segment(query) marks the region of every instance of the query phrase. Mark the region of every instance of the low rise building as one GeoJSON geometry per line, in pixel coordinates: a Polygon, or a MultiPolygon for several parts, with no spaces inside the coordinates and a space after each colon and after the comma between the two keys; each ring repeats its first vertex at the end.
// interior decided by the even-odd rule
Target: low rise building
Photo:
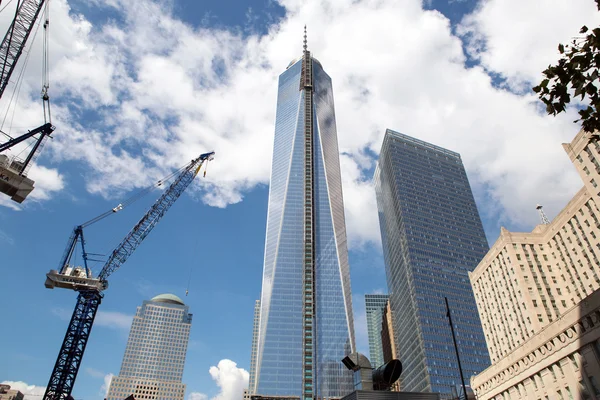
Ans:
{"type": "Polygon", "coordinates": [[[600,399],[600,227],[600,200],[598,184],[600,180],[600,143],[597,135],[580,131],[571,143],[563,145],[585,184],[551,223],[542,213],[543,222],[530,233],[512,233],[502,227],[500,237],[470,276],[492,364],[489,368],[471,379],[471,385],[479,400],[496,399],[600,399]]]}

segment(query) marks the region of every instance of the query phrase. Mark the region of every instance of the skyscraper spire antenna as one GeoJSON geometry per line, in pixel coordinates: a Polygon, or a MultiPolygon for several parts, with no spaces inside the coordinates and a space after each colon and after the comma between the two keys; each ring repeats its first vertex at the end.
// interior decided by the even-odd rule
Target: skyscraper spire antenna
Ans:
{"type": "Polygon", "coordinates": [[[536,206],[537,211],[538,210],[542,224],[550,224],[550,221],[543,210],[543,206],[539,204],[537,205],[536,206]]]}
{"type": "Polygon", "coordinates": [[[304,42],[303,48],[304,52],[307,52],[307,28],[305,24],[304,29],[304,42]]]}

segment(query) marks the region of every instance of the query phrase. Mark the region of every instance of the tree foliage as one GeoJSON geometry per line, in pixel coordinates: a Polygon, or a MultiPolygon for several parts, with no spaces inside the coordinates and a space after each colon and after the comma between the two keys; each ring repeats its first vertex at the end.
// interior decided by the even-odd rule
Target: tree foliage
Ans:
{"type": "MultiPolygon", "coordinates": [[[[583,129],[589,132],[600,131],[600,94],[598,90],[598,79],[600,75],[600,27],[590,30],[584,25],[579,33],[584,36],[576,38],[568,45],[558,44],[558,50],[562,56],[554,66],[550,65],[543,73],[545,77],[539,85],[534,87],[533,91],[537,93],[542,102],[546,105],[546,111],[550,114],[555,115],[564,111],[571,100],[571,92],[576,97],[580,96],[582,100],[588,97],[589,105],[579,110],[579,119],[573,122],[581,122],[583,129]]],[[[599,10],[600,12],[600,0],[595,0],[599,10]]]]}

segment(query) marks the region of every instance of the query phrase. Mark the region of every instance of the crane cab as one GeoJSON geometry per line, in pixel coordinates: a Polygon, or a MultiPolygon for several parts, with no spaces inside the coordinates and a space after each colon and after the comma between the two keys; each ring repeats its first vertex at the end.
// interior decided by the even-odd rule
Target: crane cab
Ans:
{"type": "Polygon", "coordinates": [[[61,273],[56,270],[52,270],[46,274],[45,288],[54,289],[55,287],[79,291],[84,291],[88,290],[97,291],[102,291],[106,289],[108,285],[108,283],[97,278],[89,277],[84,268],[79,266],[75,267],[68,266],[64,269],[64,273],[61,273]]]}
{"type": "Polygon", "coordinates": [[[18,203],[22,203],[29,194],[34,188],[34,181],[21,174],[22,174],[24,167],[24,162],[16,158],[10,158],[6,155],[0,153],[0,192],[10,196],[12,200],[18,203]]]}

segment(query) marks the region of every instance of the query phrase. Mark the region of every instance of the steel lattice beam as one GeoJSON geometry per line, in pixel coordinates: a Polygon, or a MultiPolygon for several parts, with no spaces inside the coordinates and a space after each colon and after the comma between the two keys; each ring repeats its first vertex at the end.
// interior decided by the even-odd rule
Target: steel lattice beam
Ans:
{"type": "Polygon", "coordinates": [[[93,324],[98,308],[101,302],[102,296],[99,292],[89,291],[87,292],[81,292],[78,297],[76,306],[71,319],[52,374],[49,381],[43,400],[63,400],[70,396],[93,324]]]}
{"type": "Polygon", "coordinates": [[[2,97],[16,64],[24,49],[27,40],[32,30],[36,20],[44,4],[45,0],[23,0],[18,7],[13,21],[0,44],[0,97],[2,97]]]}
{"type": "Polygon", "coordinates": [[[154,204],[151,208],[135,226],[115,249],[99,274],[99,279],[105,280],[124,263],[156,225],[167,211],[186,189],[193,180],[197,172],[196,164],[201,160],[194,160],[184,172],[180,175],[154,204]]]}

